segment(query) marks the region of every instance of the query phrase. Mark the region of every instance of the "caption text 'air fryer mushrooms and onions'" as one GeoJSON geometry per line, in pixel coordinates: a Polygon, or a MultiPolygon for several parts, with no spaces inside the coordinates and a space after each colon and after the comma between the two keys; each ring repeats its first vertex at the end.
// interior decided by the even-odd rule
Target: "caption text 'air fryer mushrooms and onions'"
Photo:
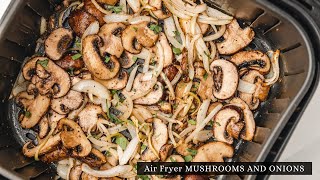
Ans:
{"type": "MultiPolygon", "coordinates": [[[[181,0],[95,0],[71,1],[65,0],[56,10],[55,14],[48,19],[42,18],[40,30],[42,35],[38,42],[35,55],[27,60],[12,92],[16,102],[23,109],[19,116],[21,127],[34,130],[37,134],[36,140],[28,142],[22,147],[24,155],[49,163],[54,162],[57,166],[57,173],[62,179],[97,178],[162,179],[157,176],[136,176],[136,164],[141,161],[194,162],[224,162],[225,158],[232,158],[234,153],[233,143],[239,140],[252,141],[255,133],[255,122],[253,114],[261,102],[266,100],[271,86],[279,79],[279,50],[264,52],[253,50],[247,47],[255,37],[255,33],[251,27],[242,28],[234,18],[206,5],[203,1],[181,0]]],[[[176,179],[183,178],[177,175],[176,179]]]]}

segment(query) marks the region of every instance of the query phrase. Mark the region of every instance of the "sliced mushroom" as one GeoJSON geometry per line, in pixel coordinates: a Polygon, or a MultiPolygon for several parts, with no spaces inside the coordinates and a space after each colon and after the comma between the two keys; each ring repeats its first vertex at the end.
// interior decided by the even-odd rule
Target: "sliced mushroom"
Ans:
{"type": "Polygon", "coordinates": [[[210,179],[208,175],[187,175],[183,178],[186,180],[209,180],[210,179]]]}
{"type": "Polygon", "coordinates": [[[51,33],[45,41],[45,51],[47,56],[53,60],[59,60],[70,46],[72,43],[73,39],[73,35],[71,30],[63,28],[59,28],[51,32],[51,33]]]}
{"type": "Polygon", "coordinates": [[[107,62],[100,57],[100,53],[98,51],[99,47],[101,47],[101,38],[97,35],[90,35],[83,39],[83,51],[82,49],[83,55],[83,59],[89,71],[96,77],[100,79],[107,80],[112,78],[116,76],[120,69],[120,65],[116,57],[112,56],[108,57],[110,58],[107,62]]]}
{"type": "Polygon", "coordinates": [[[99,178],[92,175],[88,174],[84,172],[81,174],[81,180],[99,180],[99,178]]]}
{"type": "Polygon", "coordinates": [[[71,81],[69,76],[67,72],[66,72],[52,61],[48,59],[44,60],[38,60],[36,66],[36,70],[37,76],[34,76],[32,80],[40,94],[45,95],[49,93],[51,95],[55,98],[58,98],[63,96],[67,94],[71,86],[71,81]]]}
{"type": "Polygon", "coordinates": [[[234,132],[233,130],[237,130],[237,128],[234,128],[239,122],[242,118],[242,113],[241,109],[236,106],[229,105],[225,106],[215,115],[214,120],[214,127],[213,131],[215,139],[218,141],[224,142],[230,144],[234,143],[233,142],[233,138],[239,138],[236,136],[237,137],[233,137],[240,134],[241,129],[240,128],[238,132],[234,132]],[[226,130],[228,129],[229,131],[226,130]]]}
{"type": "Polygon", "coordinates": [[[162,84],[163,83],[157,82],[155,86],[154,85],[153,90],[143,97],[134,100],[134,102],[135,104],[148,105],[156,104],[158,102],[162,99],[164,92],[164,88],[162,84]]]}
{"type": "Polygon", "coordinates": [[[23,128],[31,128],[35,126],[39,122],[42,117],[47,111],[49,107],[50,103],[50,99],[46,96],[38,95],[35,97],[30,95],[29,96],[27,92],[23,91],[18,94],[16,98],[16,102],[19,104],[23,105],[23,106],[25,110],[29,114],[24,114],[22,115],[21,126],[23,128]]]}
{"type": "Polygon", "coordinates": [[[178,152],[180,155],[185,156],[192,155],[190,153],[187,149],[191,148],[191,145],[184,143],[181,144],[176,147],[177,154],[178,152]]]}
{"type": "Polygon", "coordinates": [[[173,57],[173,55],[171,47],[164,33],[160,33],[159,36],[159,41],[162,47],[163,47],[164,55],[164,67],[166,67],[170,65],[172,65],[173,57]]]}
{"type": "Polygon", "coordinates": [[[260,101],[259,96],[263,88],[262,86],[264,81],[264,76],[259,73],[258,71],[252,70],[250,71],[242,77],[242,80],[256,85],[256,88],[254,93],[253,94],[241,92],[239,92],[239,97],[246,102],[251,110],[254,110],[258,108],[260,101]]]}
{"type": "Polygon", "coordinates": [[[171,81],[175,78],[179,71],[179,69],[173,65],[172,64],[168,66],[163,69],[163,71],[166,76],[169,80],[170,81],[171,81]]]}
{"type": "Polygon", "coordinates": [[[89,13],[88,13],[82,9],[77,9],[73,11],[72,11],[69,17],[68,22],[70,26],[75,33],[78,37],[82,37],[82,36],[85,31],[89,26],[89,25],[97,20],[94,16],[89,13]]]}
{"type": "Polygon", "coordinates": [[[130,95],[137,95],[143,93],[150,92],[154,86],[157,82],[157,78],[152,75],[153,76],[149,79],[145,79],[146,73],[141,73],[137,75],[133,83],[133,86],[131,92],[132,94],[130,95]]]}
{"type": "Polygon", "coordinates": [[[118,0],[97,0],[98,4],[99,3],[110,5],[114,5],[118,2],[120,1],[118,0]]]}
{"type": "Polygon", "coordinates": [[[158,39],[159,35],[157,34],[152,30],[150,28],[151,25],[155,25],[154,24],[153,22],[143,22],[139,24],[139,26],[136,37],[137,37],[137,41],[143,46],[146,47],[150,47],[154,46],[156,42],[158,39]]]}
{"type": "Polygon", "coordinates": [[[167,157],[170,156],[173,150],[173,145],[171,144],[166,144],[162,146],[159,151],[160,160],[163,161],[167,160],[167,157]]]}
{"type": "Polygon", "coordinates": [[[94,130],[94,129],[99,118],[98,116],[103,113],[101,106],[90,104],[86,106],[78,115],[79,120],[79,124],[84,132],[86,132],[90,129],[94,130]]]}
{"type": "Polygon", "coordinates": [[[214,61],[213,61],[210,67],[212,72],[213,78],[213,94],[216,98],[221,99],[227,99],[233,96],[235,93],[237,89],[239,77],[237,69],[235,65],[228,61],[224,60],[216,60],[214,61]]]}
{"type": "Polygon", "coordinates": [[[46,163],[50,163],[59,161],[65,159],[67,159],[69,157],[66,151],[62,148],[59,148],[51,152],[47,153],[46,153],[41,157],[40,158],[41,161],[46,163]]]}
{"type": "Polygon", "coordinates": [[[253,30],[249,27],[247,27],[244,29],[241,28],[238,23],[236,19],[234,19],[231,23],[227,25],[227,29],[223,36],[225,40],[222,42],[216,44],[218,50],[220,54],[225,54],[230,55],[228,54],[233,54],[247,46],[254,38],[255,34],[253,30]]]}
{"type": "Polygon", "coordinates": [[[120,36],[119,38],[119,34],[124,30],[126,26],[124,24],[120,23],[110,23],[103,25],[100,29],[100,30],[98,34],[102,39],[104,43],[104,44],[101,48],[100,46],[100,51],[102,55],[106,54],[110,54],[115,56],[118,58],[120,58],[121,54],[122,54],[124,49],[122,45],[122,41],[120,36]]]}
{"type": "Polygon", "coordinates": [[[59,122],[57,128],[61,131],[62,131],[60,135],[63,146],[71,150],[71,152],[72,156],[79,157],[84,157],[90,154],[92,147],[91,143],[83,132],[80,126],[75,122],[66,118],[59,120],[59,122]]]}
{"type": "Polygon", "coordinates": [[[106,163],[106,157],[98,150],[94,148],[92,148],[92,149],[88,156],[81,158],[79,159],[83,162],[87,164],[92,167],[99,167],[106,163]]]}
{"type": "Polygon", "coordinates": [[[149,5],[158,9],[161,9],[162,4],[162,0],[151,0],[149,3],[149,5]]]}
{"type": "Polygon", "coordinates": [[[245,124],[245,129],[243,133],[241,134],[241,138],[245,140],[250,141],[253,139],[255,131],[255,122],[253,114],[249,107],[244,101],[239,98],[233,98],[230,102],[230,104],[237,106],[241,108],[243,113],[243,117],[245,124]]]}
{"type": "Polygon", "coordinates": [[[234,152],[234,150],[232,146],[228,144],[221,142],[210,142],[200,147],[197,151],[197,153],[193,160],[193,162],[224,162],[224,158],[230,158],[233,156],[234,152]]]}
{"type": "Polygon", "coordinates": [[[74,71],[78,70],[84,67],[84,63],[81,57],[78,59],[74,60],[72,59],[73,55],[76,55],[74,54],[69,54],[65,55],[65,56],[60,59],[62,60],[55,61],[56,64],[62,68],[67,71],[73,70],[74,71]]]}
{"type": "Polygon", "coordinates": [[[72,180],[79,180],[81,176],[82,172],[82,170],[81,165],[77,165],[73,167],[72,167],[69,174],[69,179],[72,180]]]}
{"type": "Polygon", "coordinates": [[[60,114],[67,114],[73,110],[78,109],[81,105],[84,99],[84,96],[79,92],[72,90],[70,90],[65,96],[58,98],[52,100],[51,104],[51,108],[56,112],[60,114]]]}
{"type": "Polygon", "coordinates": [[[45,60],[48,58],[44,57],[35,57],[31,59],[26,62],[22,69],[22,73],[24,78],[29,81],[31,80],[34,75],[36,75],[36,64],[38,60],[45,60]]]}
{"type": "Polygon", "coordinates": [[[234,55],[233,55],[230,61],[237,65],[240,72],[244,72],[248,71],[248,69],[256,70],[260,72],[262,74],[267,74],[270,70],[271,63],[269,57],[265,54],[260,51],[242,51],[238,53],[234,55]]]}
{"type": "MultiPolygon", "coordinates": [[[[157,153],[159,153],[162,146],[163,146],[167,143],[168,139],[168,130],[166,124],[163,123],[160,119],[154,118],[153,121],[152,125],[153,129],[153,134],[151,140],[153,147],[157,153]]],[[[157,157],[152,151],[149,147],[146,150],[145,149],[141,155],[141,159],[147,161],[149,160],[152,161],[157,159],[157,157]]]]}
{"type": "Polygon", "coordinates": [[[84,71],[82,72],[76,76],[71,77],[72,86],[73,86],[81,80],[89,80],[93,79],[93,78],[92,74],[88,71],[84,71]]]}
{"type": "Polygon", "coordinates": [[[161,8],[159,8],[156,10],[152,11],[153,13],[158,19],[163,20],[171,16],[172,15],[171,13],[167,8],[164,3],[161,3],[161,8]]]}
{"type": "Polygon", "coordinates": [[[27,142],[23,147],[23,154],[28,157],[34,157],[34,156],[38,150],[38,155],[42,155],[52,151],[59,145],[61,141],[60,134],[60,133],[55,134],[57,135],[50,136],[46,143],[42,146],[40,150],[39,150],[41,142],[36,146],[31,142],[27,142]]]}
{"type": "Polygon", "coordinates": [[[160,102],[158,106],[159,106],[159,110],[167,114],[171,114],[172,112],[172,107],[170,103],[168,102],[163,101],[161,102],[160,102]]]}
{"type": "Polygon", "coordinates": [[[93,15],[99,22],[100,26],[104,24],[105,24],[105,22],[103,18],[106,15],[96,8],[96,7],[92,2],[92,0],[85,0],[83,1],[84,3],[84,7],[85,11],[93,15]]]}
{"type": "Polygon", "coordinates": [[[214,85],[213,78],[212,76],[207,74],[207,73],[203,67],[203,64],[199,67],[196,66],[196,62],[195,64],[195,77],[199,79],[200,79],[200,81],[199,85],[197,89],[197,93],[201,98],[203,100],[207,99],[211,99],[213,100],[215,99],[213,95],[213,89],[214,85]]]}
{"type": "Polygon", "coordinates": [[[128,80],[128,73],[125,71],[120,70],[117,76],[109,80],[101,80],[97,78],[94,77],[94,80],[100,83],[106,87],[108,89],[112,89],[117,90],[124,89],[122,88],[126,87],[128,80]]]}
{"type": "Polygon", "coordinates": [[[129,68],[134,64],[135,64],[134,56],[135,55],[130,53],[126,51],[124,52],[123,53],[119,59],[119,61],[121,65],[122,68],[129,68]]]}
{"type": "Polygon", "coordinates": [[[50,128],[49,123],[49,121],[48,116],[43,116],[39,123],[39,130],[38,134],[40,139],[41,137],[41,139],[47,136],[48,133],[50,128]]]}

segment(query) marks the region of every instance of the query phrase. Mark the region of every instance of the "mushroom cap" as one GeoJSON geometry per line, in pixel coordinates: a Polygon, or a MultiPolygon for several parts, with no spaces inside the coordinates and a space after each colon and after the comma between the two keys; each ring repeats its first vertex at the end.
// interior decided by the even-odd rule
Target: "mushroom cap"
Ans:
{"type": "Polygon", "coordinates": [[[74,60],[73,61],[72,56],[76,54],[68,54],[63,57],[59,60],[55,61],[56,64],[62,68],[67,71],[71,69],[75,71],[83,68],[84,67],[84,63],[81,57],[78,59],[74,60]]]}
{"type": "Polygon", "coordinates": [[[63,28],[59,28],[53,31],[52,31],[45,41],[45,51],[47,56],[53,60],[59,60],[66,51],[70,46],[72,44],[73,38],[73,33],[71,30],[63,28]]]}
{"type": "Polygon", "coordinates": [[[230,61],[237,65],[239,70],[242,72],[244,71],[245,72],[249,69],[256,70],[260,72],[262,74],[266,74],[270,71],[271,63],[269,57],[265,54],[260,51],[254,50],[250,50],[252,51],[242,51],[237,53],[231,57],[230,61]]]}
{"type": "Polygon", "coordinates": [[[159,151],[160,160],[163,161],[167,160],[167,157],[170,156],[171,152],[172,154],[173,149],[173,145],[171,144],[166,144],[162,146],[159,151]]]}
{"type": "Polygon", "coordinates": [[[43,116],[39,122],[39,131],[38,133],[40,139],[41,137],[41,139],[45,137],[49,132],[49,121],[48,116],[44,115],[46,116],[43,116]]]}
{"type": "Polygon", "coordinates": [[[255,34],[253,30],[249,27],[247,27],[244,29],[241,28],[238,23],[236,19],[234,19],[231,23],[227,25],[227,27],[226,31],[223,36],[225,40],[222,42],[216,44],[219,53],[222,54],[228,55],[233,54],[247,46],[254,38],[255,34]]]}
{"type": "Polygon", "coordinates": [[[198,148],[197,153],[193,160],[193,162],[224,162],[224,159],[222,158],[230,158],[233,156],[234,152],[234,150],[232,146],[228,144],[221,142],[210,142],[198,148]]]}
{"type": "Polygon", "coordinates": [[[99,118],[98,115],[103,113],[101,106],[90,104],[89,104],[85,106],[85,107],[78,115],[79,120],[79,124],[83,131],[86,132],[91,128],[94,128],[96,125],[99,118]]]}
{"type": "Polygon", "coordinates": [[[146,95],[140,98],[134,100],[134,102],[135,104],[148,105],[156,104],[158,102],[162,99],[164,92],[164,87],[161,82],[157,82],[155,86],[154,85],[153,90],[146,95]]]}
{"type": "Polygon", "coordinates": [[[35,74],[36,76],[36,64],[38,60],[45,60],[48,58],[44,57],[36,57],[29,59],[24,65],[22,69],[22,72],[24,79],[30,81],[35,74]]]}
{"type": "Polygon", "coordinates": [[[107,80],[112,78],[116,76],[120,69],[120,65],[116,57],[114,56],[110,56],[110,60],[106,63],[100,56],[99,50],[98,50],[101,45],[101,38],[97,35],[89,35],[83,39],[82,48],[83,48],[82,53],[83,51],[83,59],[89,71],[96,77],[100,79],[107,80]]]}
{"type": "Polygon", "coordinates": [[[82,37],[82,36],[85,31],[89,26],[89,25],[97,20],[93,15],[89,13],[82,9],[77,9],[73,11],[72,11],[68,19],[68,22],[70,26],[75,33],[78,37],[82,37]]]}
{"type": "Polygon", "coordinates": [[[134,54],[127,52],[129,51],[124,51],[120,58],[119,57],[119,61],[120,63],[122,68],[130,68],[134,63],[135,65],[135,62],[133,58],[134,56],[134,54]]]}
{"type": "MultiPolygon", "coordinates": [[[[157,5],[157,10],[152,11],[153,13],[158,19],[163,20],[171,16],[172,15],[170,11],[169,11],[165,5],[166,4],[159,2],[161,3],[159,7],[159,5],[157,5]]],[[[152,2],[154,1],[150,1],[150,3],[152,2]]]]}
{"type": "Polygon", "coordinates": [[[234,64],[226,60],[216,60],[212,62],[210,67],[212,72],[214,85],[213,92],[213,94],[216,98],[221,99],[227,99],[233,96],[237,90],[238,83],[239,79],[237,68],[234,64]]]}
{"type": "Polygon", "coordinates": [[[85,157],[80,158],[81,161],[87,164],[92,167],[99,167],[106,163],[106,159],[105,155],[98,150],[94,148],[93,147],[89,155],[85,157]]]}
{"type": "Polygon", "coordinates": [[[94,80],[100,83],[106,87],[108,89],[112,89],[117,90],[124,89],[122,88],[126,87],[128,80],[128,73],[125,71],[120,70],[118,74],[118,75],[111,79],[107,80],[101,80],[95,77],[94,76],[94,80]]]}
{"type": "Polygon", "coordinates": [[[68,157],[68,155],[64,148],[59,148],[51,152],[45,154],[41,157],[40,158],[42,162],[49,163],[55,162],[65,159],[69,158],[68,157]]]}
{"type": "Polygon", "coordinates": [[[159,35],[159,41],[162,47],[163,47],[164,53],[164,67],[166,67],[170,65],[172,65],[173,57],[173,53],[170,45],[164,33],[161,32],[159,35]]]}
{"type": "Polygon", "coordinates": [[[138,25],[138,30],[136,36],[137,40],[142,46],[146,47],[150,47],[154,46],[156,42],[158,39],[159,35],[157,34],[152,30],[148,27],[154,22],[143,22],[139,24],[138,25]]]}
{"type": "Polygon", "coordinates": [[[103,18],[105,15],[105,14],[101,12],[101,11],[97,9],[95,5],[93,4],[91,0],[84,0],[83,3],[84,1],[84,6],[83,6],[85,11],[89,13],[95,17],[99,22],[100,26],[104,24],[105,24],[105,22],[103,18]]]}
{"type": "Polygon", "coordinates": [[[69,175],[69,179],[72,180],[79,180],[81,176],[82,172],[82,170],[81,165],[75,165],[77,166],[73,166],[70,171],[69,175]]]}
{"type": "Polygon", "coordinates": [[[102,39],[104,43],[104,44],[101,48],[100,46],[100,51],[102,55],[107,54],[107,53],[115,56],[118,58],[120,58],[121,54],[122,54],[124,49],[122,45],[122,41],[120,37],[117,35],[120,34],[124,30],[126,26],[124,24],[120,23],[110,23],[103,25],[100,29],[100,30],[98,34],[102,39]]]}
{"type": "Polygon", "coordinates": [[[65,96],[51,100],[51,108],[56,112],[60,114],[67,114],[73,110],[77,109],[82,105],[84,98],[84,96],[79,92],[72,90],[70,90],[65,96]]]}

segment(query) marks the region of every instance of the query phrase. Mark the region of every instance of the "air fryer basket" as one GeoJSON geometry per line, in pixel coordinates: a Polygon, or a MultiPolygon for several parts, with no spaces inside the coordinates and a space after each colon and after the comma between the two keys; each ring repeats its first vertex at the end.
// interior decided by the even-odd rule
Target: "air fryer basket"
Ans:
{"type": "MultiPolygon", "coordinates": [[[[251,162],[256,161],[264,161],[267,154],[282,129],[307,91],[311,84],[314,75],[315,67],[314,51],[307,35],[301,25],[288,14],[267,1],[259,0],[207,0],[208,4],[216,6],[227,11],[233,12],[238,19],[241,19],[242,25],[249,25],[254,28],[257,35],[255,41],[248,46],[252,49],[259,49],[265,51],[272,49],[281,49],[281,76],[279,82],[272,87],[268,100],[261,105],[259,111],[255,112],[255,118],[257,127],[255,136],[253,142],[248,142],[240,141],[236,143],[236,155],[231,161],[251,162]]],[[[0,110],[1,114],[0,139],[0,173],[10,179],[47,179],[54,176],[53,170],[47,165],[24,157],[21,152],[21,146],[24,141],[28,139],[28,132],[21,129],[17,120],[17,115],[19,110],[13,102],[9,98],[12,87],[16,79],[25,58],[33,54],[35,47],[35,43],[39,36],[39,24],[41,16],[48,18],[53,12],[53,7],[56,6],[59,0],[16,0],[11,3],[4,17],[0,22],[0,110]]]]}

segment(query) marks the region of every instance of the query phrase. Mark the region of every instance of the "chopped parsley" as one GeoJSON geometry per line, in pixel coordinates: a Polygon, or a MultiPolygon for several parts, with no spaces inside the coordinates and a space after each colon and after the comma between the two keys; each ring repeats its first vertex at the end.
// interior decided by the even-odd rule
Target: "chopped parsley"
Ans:
{"type": "Polygon", "coordinates": [[[204,53],[208,58],[208,59],[212,58],[210,56],[210,54],[209,54],[204,51],[204,53]]]}
{"type": "Polygon", "coordinates": [[[220,123],[215,121],[215,123],[217,126],[221,126],[221,124],[220,123]]]}
{"type": "Polygon", "coordinates": [[[141,148],[141,152],[142,152],[148,147],[146,145],[142,144],[141,148]]]}
{"type": "Polygon", "coordinates": [[[153,59],[155,58],[151,59],[151,61],[150,65],[154,66],[155,64],[156,66],[156,61],[153,59]]]}
{"type": "Polygon", "coordinates": [[[133,27],[134,31],[136,31],[137,33],[138,28],[137,27],[133,27]]]}
{"type": "Polygon", "coordinates": [[[31,113],[30,111],[25,110],[25,111],[24,113],[25,117],[30,118],[32,114],[31,113]]]}
{"type": "Polygon", "coordinates": [[[136,62],[138,58],[137,56],[133,56],[132,59],[135,63],[136,62]]]}
{"type": "Polygon", "coordinates": [[[147,175],[138,175],[137,178],[138,176],[138,180],[150,180],[149,176],[147,175]]]}
{"type": "Polygon", "coordinates": [[[177,162],[175,161],[177,160],[172,157],[170,157],[170,161],[173,162],[177,162]]]}
{"type": "Polygon", "coordinates": [[[180,36],[180,32],[178,31],[174,31],[172,32],[176,35],[174,36],[180,36]]]}
{"type": "Polygon", "coordinates": [[[186,162],[191,162],[193,158],[191,155],[187,155],[189,156],[185,156],[184,159],[186,162]]]}
{"type": "Polygon", "coordinates": [[[191,119],[187,121],[189,122],[188,123],[191,125],[196,125],[196,121],[192,119],[191,119]]]}
{"type": "Polygon", "coordinates": [[[73,67],[69,67],[67,72],[68,72],[69,75],[73,76],[74,74],[74,68],[73,67]]]}
{"type": "Polygon", "coordinates": [[[181,49],[173,47],[172,49],[174,54],[176,55],[180,55],[181,53],[181,49]]]}
{"type": "Polygon", "coordinates": [[[179,106],[177,104],[173,104],[173,109],[175,109],[179,106]]]}
{"type": "Polygon", "coordinates": [[[208,76],[208,73],[205,73],[203,76],[204,80],[207,80],[208,76]]]}
{"type": "Polygon", "coordinates": [[[49,60],[47,59],[43,59],[45,60],[38,60],[37,63],[38,65],[39,63],[42,67],[47,68],[49,60]]]}
{"type": "Polygon", "coordinates": [[[74,60],[76,60],[80,58],[81,57],[83,56],[79,53],[72,56],[73,61],[74,60]]]}
{"type": "Polygon", "coordinates": [[[117,144],[124,150],[125,150],[129,142],[128,141],[125,137],[121,136],[117,136],[116,138],[116,142],[115,140],[116,144],[117,144]]]}
{"type": "Polygon", "coordinates": [[[112,96],[113,95],[117,94],[118,91],[113,89],[111,91],[112,96]]]}
{"type": "Polygon", "coordinates": [[[162,27],[156,24],[151,24],[149,28],[157,34],[158,34],[162,31],[162,27]]]}
{"type": "Polygon", "coordinates": [[[192,149],[188,148],[187,147],[187,151],[193,156],[195,156],[197,154],[197,150],[192,149]]]}
{"type": "Polygon", "coordinates": [[[111,155],[109,151],[105,151],[104,154],[104,155],[109,157],[111,155]]]}
{"type": "Polygon", "coordinates": [[[110,61],[110,57],[108,56],[106,56],[105,59],[105,61],[103,62],[108,63],[110,61]]]}
{"type": "Polygon", "coordinates": [[[108,6],[107,9],[117,14],[121,12],[122,10],[122,6],[108,6]]]}

